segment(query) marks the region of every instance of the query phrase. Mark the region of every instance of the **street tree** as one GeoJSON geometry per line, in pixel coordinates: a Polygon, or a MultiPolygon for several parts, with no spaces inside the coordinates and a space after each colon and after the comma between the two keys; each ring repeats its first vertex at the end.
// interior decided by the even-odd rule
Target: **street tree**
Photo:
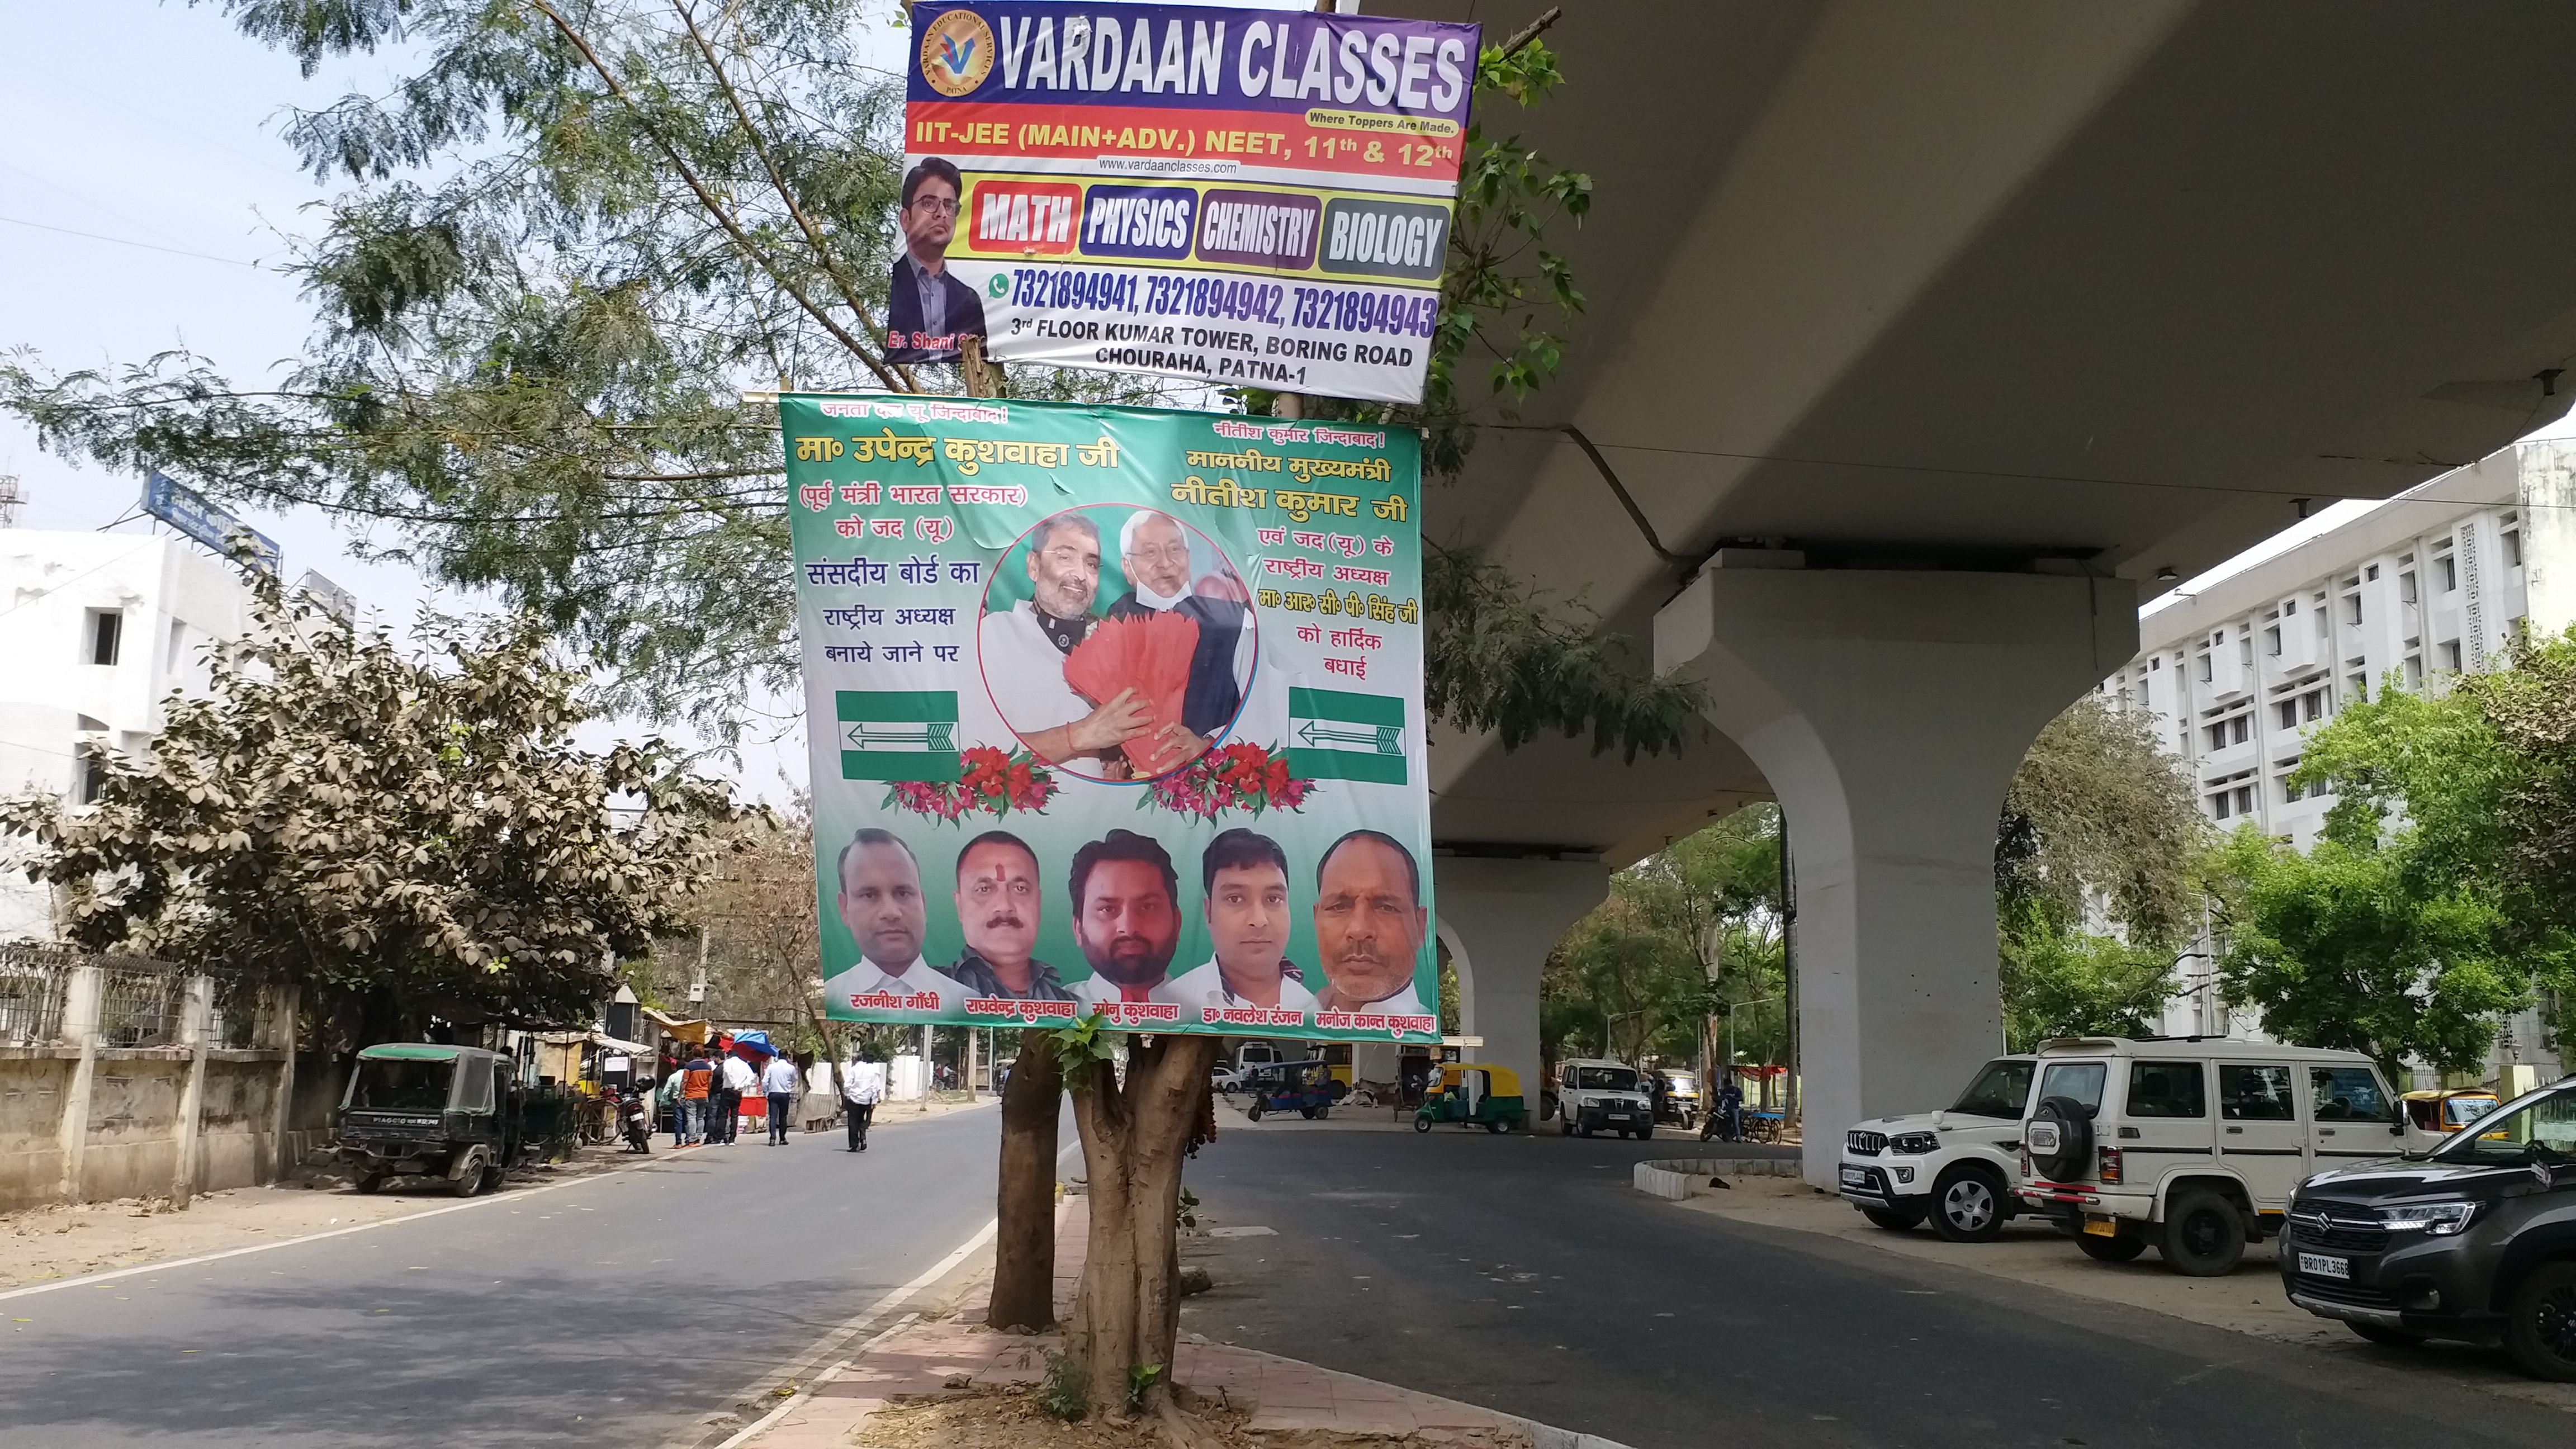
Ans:
{"type": "MultiPolygon", "coordinates": [[[[299,367],[277,383],[240,381],[177,353],[113,371],[48,372],[23,358],[0,367],[0,405],[33,422],[46,446],[121,468],[161,465],[230,500],[318,507],[388,529],[400,554],[439,580],[497,593],[549,622],[606,673],[613,707],[691,721],[728,738],[749,690],[789,688],[797,668],[781,456],[774,418],[739,406],[743,387],[957,391],[955,371],[893,364],[880,346],[899,177],[902,86],[862,63],[858,39],[879,16],[867,0],[225,0],[244,32],[314,68],[331,58],[383,53],[403,68],[388,91],[290,113],[285,134],[317,178],[345,180],[320,237],[291,266],[317,306],[315,337],[299,367]]],[[[1627,752],[1676,747],[1697,695],[1653,673],[1576,600],[1545,600],[1464,549],[1426,565],[1428,696],[1443,718],[1517,743],[1552,729],[1627,752]]],[[[1584,214],[1591,184],[1511,138],[1490,138],[1471,135],[1425,404],[1375,414],[1426,429],[1434,472],[1463,467],[1478,407],[1518,399],[1553,373],[1562,348],[1552,322],[1582,300],[1544,229],[1584,214]]],[[[1032,1237],[1045,1210],[1054,1110],[1005,1109],[1005,1240],[1032,1237]]],[[[1560,79],[1535,25],[1479,56],[1479,109],[1534,102],[1560,79]]],[[[1022,368],[1009,384],[1018,395],[1152,403],[1166,394],[1137,378],[1022,368]]],[[[1046,1074],[1021,1071],[1013,1088],[1046,1089],[1046,1074]]],[[[1044,1273],[996,1299],[1043,1293],[1044,1273]]]]}
{"type": "Polygon", "coordinates": [[[2319,839],[2303,852],[2248,825],[2227,840],[2207,867],[2222,982],[2230,999],[2258,1006],[2268,1029],[2298,1044],[2366,1051],[2393,1072],[2410,1056],[2449,1070],[2476,1065],[2493,1042],[2497,1016],[2526,1002],[2530,976],[2518,956],[2514,897],[2503,870],[2503,807],[2517,768],[2481,709],[2477,689],[2411,693],[2390,680],[2376,699],[2352,702],[2308,740],[2292,786],[2336,791],[2319,839]]]}
{"type": "Polygon", "coordinates": [[[725,785],[699,776],[659,741],[588,754],[569,735],[587,715],[581,674],[550,657],[540,626],[521,617],[472,631],[433,618],[421,630],[429,658],[284,600],[273,580],[257,577],[250,634],[211,655],[208,694],[164,701],[165,726],[145,757],[107,755],[99,800],[76,807],[44,794],[0,801],[0,831],[29,838],[28,874],[58,888],[66,938],[91,949],[230,963],[295,985],[341,1047],[418,1037],[431,1022],[540,1026],[587,1022],[616,983],[616,962],[687,922],[741,814],[725,785]]]}

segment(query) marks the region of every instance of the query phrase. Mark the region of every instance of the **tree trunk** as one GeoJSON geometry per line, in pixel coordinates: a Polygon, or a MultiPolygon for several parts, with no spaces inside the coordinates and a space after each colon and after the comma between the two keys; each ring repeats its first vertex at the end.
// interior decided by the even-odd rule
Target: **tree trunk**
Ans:
{"type": "Polygon", "coordinates": [[[1219,1043],[1212,1035],[1131,1036],[1123,1085],[1109,1063],[1088,1063],[1071,1086],[1090,1184],[1088,1253],[1066,1349],[1082,1372],[1087,1399],[1096,1410],[1117,1415],[1126,1410],[1133,1373],[1154,1373],[1141,1407],[1157,1412],[1166,1401],[1177,1333],[1177,1207],[1185,1149],[1199,1117],[1219,1043]]]}
{"type": "Polygon", "coordinates": [[[996,1329],[1023,1327],[1040,1331],[1052,1324],[1055,1228],[1053,1207],[1062,1074],[1046,1028],[1028,1027],[1022,1031],[1018,1056],[1004,1086],[997,1205],[996,1260],[987,1324],[996,1329]]]}

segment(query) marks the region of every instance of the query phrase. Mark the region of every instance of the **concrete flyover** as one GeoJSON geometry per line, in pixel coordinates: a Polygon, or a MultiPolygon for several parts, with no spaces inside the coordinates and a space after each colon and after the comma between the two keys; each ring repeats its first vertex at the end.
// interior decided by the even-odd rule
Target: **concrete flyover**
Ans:
{"type": "MultiPolygon", "coordinates": [[[[1960,3],[1584,0],[1552,27],[1570,85],[1526,117],[1487,116],[1597,182],[1587,225],[1557,234],[1588,297],[1559,381],[1484,428],[1465,476],[1430,497],[1427,530],[1440,544],[1480,546],[1541,587],[1585,599],[1659,663],[1706,680],[1716,704],[1691,749],[1631,766],[1563,740],[1505,753],[1490,739],[1433,730],[1439,916],[1489,1056],[1534,1071],[1537,968],[1559,933],[1599,896],[1607,873],[1753,798],[1782,801],[1796,853],[1811,1177],[1821,1181],[1848,1121],[1938,1100],[1997,1042],[1989,849],[2010,767],[2041,724],[2132,650],[2136,601],[2341,497],[2383,497],[2486,453],[2566,409],[2557,373],[2576,352],[2576,118],[2561,81],[2576,63],[2576,11],[2548,2],[2456,9],[2385,3],[1960,3]]],[[[1516,29],[1544,0],[1372,0],[1367,8],[1516,29]]]]}

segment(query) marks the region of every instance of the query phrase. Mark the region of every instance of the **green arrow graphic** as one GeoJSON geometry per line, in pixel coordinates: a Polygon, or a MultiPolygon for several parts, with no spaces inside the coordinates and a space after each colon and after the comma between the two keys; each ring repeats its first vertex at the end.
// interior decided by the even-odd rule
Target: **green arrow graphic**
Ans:
{"type": "Polygon", "coordinates": [[[1328,742],[1351,744],[1371,748],[1382,754],[1400,754],[1400,726],[1388,725],[1344,730],[1329,728],[1317,721],[1310,721],[1297,731],[1297,736],[1310,747],[1321,746],[1328,742]]]}
{"type": "Polygon", "coordinates": [[[945,721],[899,726],[853,724],[845,733],[845,739],[855,748],[911,748],[943,752],[953,749],[952,736],[954,725],[945,721]]]}

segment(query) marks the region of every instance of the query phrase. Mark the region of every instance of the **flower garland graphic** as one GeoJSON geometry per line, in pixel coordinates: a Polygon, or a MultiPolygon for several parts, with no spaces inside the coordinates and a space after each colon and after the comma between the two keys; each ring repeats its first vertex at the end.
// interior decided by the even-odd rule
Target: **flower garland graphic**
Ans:
{"type": "Polygon", "coordinates": [[[1270,809],[1298,810],[1316,787],[1315,780],[1292,778],[1285,756],[1255,744],[1238,743],[1207,751],[1186,766],[1153,780],[1150,790],[1138,799],[1138,809],[1157,808],[1213,822],[1226,809],[1243,810],[1256,817],[1270,809]]]}
{"type": "Polygon", "coordinates": [[[1015,810],[1025,813],[1040,813],[1059,790],[1053,775],[1025,750],[1008,753],[991,745],[966,748],[961,755],[961,778],[954,783],[904,781],[892,782],[881,808],[900,808],[946,823],[955,823],[968,814],[987,814],[1000,819],[1015,810]]]}

